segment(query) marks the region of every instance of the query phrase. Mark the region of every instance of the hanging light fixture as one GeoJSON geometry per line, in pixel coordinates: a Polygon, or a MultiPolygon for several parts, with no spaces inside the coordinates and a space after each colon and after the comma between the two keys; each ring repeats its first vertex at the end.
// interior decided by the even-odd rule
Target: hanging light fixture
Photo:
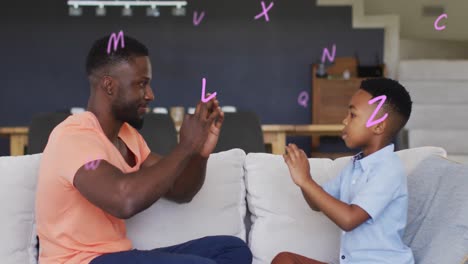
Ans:
{"type": "Polygon", "coordinates": [[[182,7],[182,5],[179,5],[175,6],[172,10],[172,15],[175,16],[184,16],[186,15],[186,11],[185,7],[182,7]]]}
{"type": "Polygon", "coordinates": [[[126,5],[122,10],[122,16],[132,16],[132,12],[133,14],[131,7],[130,9],[130,5],[126,5]]]}
{"type": "Polygon", "coordinates": [[[69,12],[69,16],[81,16],[83,11],[81,7],[88,6],[95,6],[96,8],[95,12],[97,16],[106,16],[106,7],[119,6],[123,7],[122,12],[122,16],[132,16],[133,12],[132,7],[147,7],[146,12],[147,16],[160,17],[160,12],[159,7],[173,7],[172,12],[174,16],[186,16],[186,9],[187,1],[121,1],[109,1],[101,0],[97,1],[89,0],[68,0],[69,12]]]}
{"type": "Polygon", "coordinates": [[[69,15],[72,16],[81,16],[82,14],[82,8],[78,6],[80,5],[74,4],[75,5],[70,5],[69,8],[69,15]]]}
{"type": "Polygon", "coordinates": [[[159,9],[155,6],[151,6],[146,9],[146,15],[149,16],[155,17],[159,17],[160,15],[159,9]]]}
{"type": "Polygon", "coordinates": [[[106,10],[104,6],[103,5],[99,5],[101,6],[96,7],[95,14],[96,12],[96,16],[105,16],[106,14],[106,10]]]}

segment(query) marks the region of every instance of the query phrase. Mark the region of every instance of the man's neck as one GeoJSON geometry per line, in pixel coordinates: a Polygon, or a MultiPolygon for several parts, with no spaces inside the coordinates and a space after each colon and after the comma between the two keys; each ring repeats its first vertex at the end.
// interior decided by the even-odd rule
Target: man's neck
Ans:
{"type": "Polygon", "coordinates": [[[123,124],[123,122],[116,120],[111,113],[98,107],[88,106],[87,111],[89,111],[95,115],[104,133],[107,137],[114,145],[118,146],[118,135],[121,128],[123,124]]]}

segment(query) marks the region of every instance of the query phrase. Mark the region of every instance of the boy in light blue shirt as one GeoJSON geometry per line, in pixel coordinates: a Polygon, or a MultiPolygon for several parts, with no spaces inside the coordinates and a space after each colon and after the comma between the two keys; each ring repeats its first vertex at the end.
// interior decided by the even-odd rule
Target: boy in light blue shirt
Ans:
{"type": "MultiPolygon", "coordinates": [[[[413,252],[403,243],[402,238],[407,220],[408,198],[406,175],[401,161],[394,152],[394,147],[391,141],[406,124],[410,116],[412,104],[409,94],[403,86],[394,80],[382,78],[362,81],[360,90],[351,98],[347,117],[343,120],[344,128],[341,136],[349,148],[360,148],[361,150],[337,177],[321,186],[312,179],[306,154],[292,143],[286,147],[287,152],[284,157],[293,180],[301,189],[305,199],[313,210],[321,211],[343,230],[339,255],[340,263],[361,264],[414,264],[413,252]]],[[[283,252],[275,257],[273,264],[308,264],[323,263],[293,253],[283,252]]]]}

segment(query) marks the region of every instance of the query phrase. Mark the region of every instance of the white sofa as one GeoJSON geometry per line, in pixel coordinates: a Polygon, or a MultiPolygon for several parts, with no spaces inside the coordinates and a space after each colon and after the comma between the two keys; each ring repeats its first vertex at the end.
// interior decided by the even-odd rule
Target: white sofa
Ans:
{"type": "MultiPolygon", "coordinates": [[[[332,263],[338,263],[339,235],[341,231],[322,214],[309,209],[299,190],[292,181],[281,156],[261,153],[253,153],[246,155],[240,148],[211,155],[208,163],[206,183],[190,204],[178,205],[163,199],[127,222],[128,234],[136,248],[143,249],[166,246],[209,235],[232,235],[247,240],[254,256],[254,264],[268,264],[274,256],[281,251],[290,251],[332,263]],[[245,222],[246,215],[250,215],[251,225],[245,222]]],[[[0,264],[36,264],[37,253],[36,248],[37,243],[34,221],[34,203],[36,179],[41,154],[27,156],[13,157],[0,157],[0,211],[2,215],[0,225],[0,264]]],[[[418,199],[425,202],[424,194],[410,200],[409,227],[412,233],[405,238],[414,248],[417,263],[454,263],[459,264],[468,253],[468,220],[463,225],[464,217],[468,218],[467,209],[456,208],[456,215],[447,220],[439,221],[437,230],[424,230],[422,212],[412,216],[411,211],[417,211],[421,208],[431,209],[430,205],[420,206],[418,199]],[[455,227],[459,229],[450,241],[444,241],[445,226],[451,230],[455,227]],[[438,253],[442,248],[441,241],[446,244],[454,244],[450,250],[443,249],[443,254],[437,258],[438,253]]],[[[410,179],[414,179],[416,185],[420,185],[421,179],[412,175],[417,174],[425,177],[425,169],[435,172],[437,177],[446,175],[448,169],[464,174],[465,178],[449,177],[460,181],[455,185],[460,188],[468,187],[468,168],[443,158],[447,155],[442,148],[424,147],[397,152],[404,163],[410,179]],[[428,166],[419,164],[435,156],[437,161],[429,161],[428,166]]],[[[320,184],[336,175],[351,158],[347,157],[335,160],[325,159],[310,159],[312,177],[320,184]]],[[[457,197],[468,204],[468,196],[457,197]]]]}

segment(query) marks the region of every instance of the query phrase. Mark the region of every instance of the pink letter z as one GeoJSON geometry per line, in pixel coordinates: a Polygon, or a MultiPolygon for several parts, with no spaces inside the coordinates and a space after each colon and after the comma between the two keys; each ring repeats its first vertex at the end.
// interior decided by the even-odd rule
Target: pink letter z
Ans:
{"type": "Polygon", "coordinates": [[[380,102],[377,107],[374,111],[369,119],[366,124],[366,126],[367,128],[377,124],[383,121],[388,117],[388,113],[384,113],[386,114],[381,118],[377,120],[373,120],[385,102],[387,98],[385,95],[384,95],[373,98],[368,103],[368,104],[372,104],[380,100],[380,102]]]}

